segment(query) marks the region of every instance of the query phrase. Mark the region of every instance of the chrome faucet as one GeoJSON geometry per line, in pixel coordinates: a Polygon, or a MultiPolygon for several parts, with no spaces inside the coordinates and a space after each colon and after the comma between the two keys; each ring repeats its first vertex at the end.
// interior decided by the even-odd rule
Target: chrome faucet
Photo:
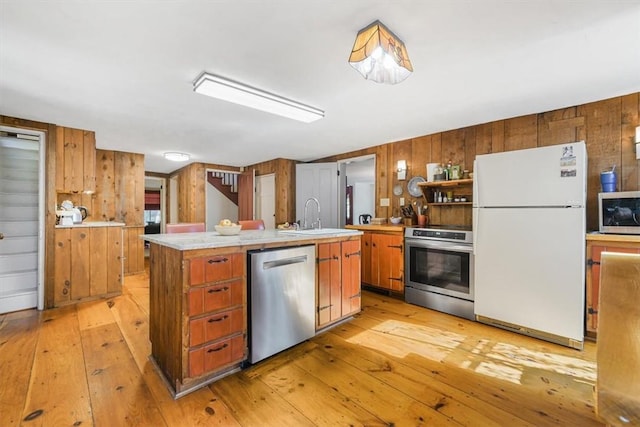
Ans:
{"type": "Polygon", "coordinates": [[[312,221],[311,228],[315,228],[313,225],[317,223],[317,228],[319,229],[321,228],[320,211],[320,205],[318,199],[314,197],[311,197],[306,200],[304,208],[303,229],[307,229],[307,212],[308,206],[310,201],[315,201],[315,202],[317,206],[317,222],[313,222],[312,221]]]}

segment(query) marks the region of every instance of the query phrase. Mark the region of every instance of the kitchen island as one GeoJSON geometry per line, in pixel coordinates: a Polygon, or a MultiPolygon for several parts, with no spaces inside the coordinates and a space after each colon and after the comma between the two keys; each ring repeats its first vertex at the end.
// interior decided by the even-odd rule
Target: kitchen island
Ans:
{"type": "Polygon", "coordinates": [[[176,398],[241,369],[248,362],[250,329],[248,319],[251,309],[248,303],[249,284],[247,259],[250,252],[311,245],[315,246],[315,328],[317,333],[348,318],[360,311],[360,241],[362,232],[357,230],[327,229],[303,231],[255,230],[242,231],[236,236],[222,236],[215,232],[141,235],[140,238],[150,242],[150,298],[149,333],[152,346],[151,359],[176,398]]]}

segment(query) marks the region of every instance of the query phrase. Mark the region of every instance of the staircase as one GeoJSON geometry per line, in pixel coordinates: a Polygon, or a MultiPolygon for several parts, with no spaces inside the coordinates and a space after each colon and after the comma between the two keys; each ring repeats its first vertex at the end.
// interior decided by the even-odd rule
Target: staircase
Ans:
{"type": "Polygon", "coordinates": [[[219,172],[207,171],[207,181],[236,205],[238,205],[237,173],[231,173],[219,172]]]}

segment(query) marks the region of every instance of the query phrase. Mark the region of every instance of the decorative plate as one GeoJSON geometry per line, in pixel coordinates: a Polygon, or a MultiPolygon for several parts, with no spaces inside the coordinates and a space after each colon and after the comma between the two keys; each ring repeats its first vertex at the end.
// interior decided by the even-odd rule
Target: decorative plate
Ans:
{"type": "Polygon", "coordinates": [[[402,195],[403,191],[403,188],[401,184],[396,184],[393,189],[393,194],[397,196],[398,196],[402,195]]]}
{"type": "Polygon", "coordinates": [[[418,183],[422,182],[426,182],[424,178],[420,176],[414,176],[408,183],[407,188],[410,195],[414,197],[420,197],[424,194],[423,193],[421,189],[418,185],[418,183]]]}

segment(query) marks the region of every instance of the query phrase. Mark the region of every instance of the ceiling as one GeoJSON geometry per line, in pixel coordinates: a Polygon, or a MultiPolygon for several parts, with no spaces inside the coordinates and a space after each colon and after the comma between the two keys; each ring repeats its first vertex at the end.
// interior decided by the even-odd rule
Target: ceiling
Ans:
{"type": "Polygon", "coordinates": [[[640,1],[551,0],[535,1],[377,0],[284,0],[137,1],[133,2],[0,0],[0,114],[96,131],[97,148],[144,153],[146,171],[169,173],[184,165],[162,159],[164,151],[188,152],[194,161],[236,166],[248,165],[281,157],[304,161],[460,127],[585,103],[640,91],[640,1]],[[356,32],[378,18],[405,42],[415,73],[399,85],[382,85],[363,79],[347,62],[356,32]],[[325,119],[307,124],[195,94],[191,83],[205,70],[325,110],[325,119]]]}

